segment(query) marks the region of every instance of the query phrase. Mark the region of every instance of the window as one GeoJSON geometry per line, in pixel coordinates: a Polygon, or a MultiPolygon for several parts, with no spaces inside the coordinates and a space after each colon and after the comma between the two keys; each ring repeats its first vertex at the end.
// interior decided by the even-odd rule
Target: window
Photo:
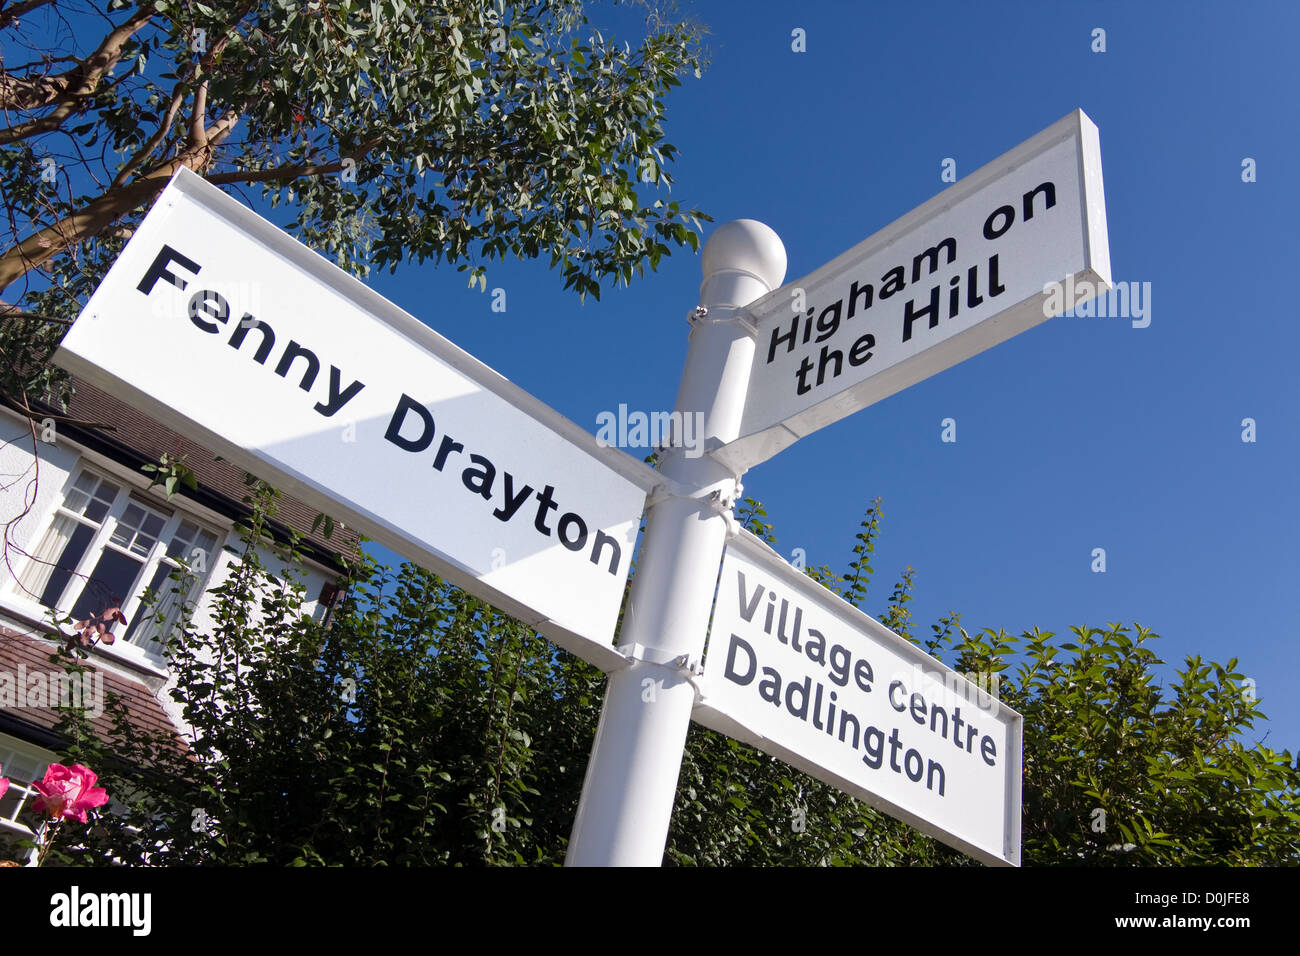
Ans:
{"type": "Polygon", "coordinates": [[[140,649],[156,661],[162,661],[161,637],[178,620],[183,604],[197,598],[217,551],[218,535],[194,521],[144,497],[119,482],[85,469],[77,473],[45,534],[39,541],[18,581],[19,592],[49,608],[67,612],[77,622],[119,608],[130,624],[114,624],[111,629],[116,638],[140,649]],[[169,577],[182,561],[189,569],[179,590],[169,577]],[[141,608],[147,587],[157,598],[152,607],[141,608]]]}
{"type": "Polygon", "coordinates": [[[38,835],[24,822],[20,822],[18,817],[39,794],[30,783],[42,779],[45,770],[54,755],[44,752],[10,738],[0,736],[0,765],[4,776],[10,779],[10,786],[4,796],[0,798],[0,859],[10,859],[34,865],[35,851],[24,851],[16,845],[20,840],[34,840],[38,835]]]}

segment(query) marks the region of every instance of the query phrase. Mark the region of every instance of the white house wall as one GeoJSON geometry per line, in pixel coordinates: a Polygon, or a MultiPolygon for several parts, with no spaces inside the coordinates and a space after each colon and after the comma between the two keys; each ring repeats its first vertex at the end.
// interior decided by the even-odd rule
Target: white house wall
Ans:
{"type": "MultiPolygon", "coordinates": [[[[0,527],[7,526],[6,562],[0,562],[0,625],[34,636],[49,637],[49,614],[40,604],[14,592],[14,574],[21,571],[32,546],[39,541],[79,462],[144,491],[148,486],[148,478],[58,435],[52,443],[37,440],[39,459],[33,457],[31,433],[25,420],[5,408],[0,411],[0,527]],[[37,478],[34,502],[24,516],[32,479],[37,478]]],[[[161,493],[149,492],[160,504],[186,514],[219,534],[215,560],[205,592],[196,604],[193,620],[199,631],[210,631],[214,625],[213,604],[208,592],[228,578],[243,546],[229,518],[178,495],[167,501],[161,493]]],[[[143,654],[119,641],[114,645],[97,647],[91,662],[148,685],[176,727],[187,734],[180,705],[169,696],[176,680],[167,669],[145,659],[143,654]]],[[[298,566],[305,589],[305,612],[316,616],[323,612],[316,600],[322,589],[335,576],[306,559],[298,566]]],[[[284,575],[285,563],[264,548],[257,549],[263,565],[277,577],[284,575]]]]}

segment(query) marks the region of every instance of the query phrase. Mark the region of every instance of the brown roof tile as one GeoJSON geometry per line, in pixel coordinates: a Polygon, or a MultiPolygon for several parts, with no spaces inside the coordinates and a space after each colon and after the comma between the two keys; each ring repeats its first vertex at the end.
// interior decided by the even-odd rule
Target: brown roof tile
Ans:
{"type": "MultiPolygon", "coordinates": [[[[171,736],[178,750],[185,752],[189,750],[153,692],[143,683],[85,661],[84,665],[103,675],[103,691],[120,696],[127,708],[131,725],[138,732],[162,732],[171,736]]],[[[39,673],[63,673],[47,659],[55,648],[55,643],[28,636],[0,626],[0,669],[16,677],[21,667],[28,676],[39,673]]],[[[46,706],[7,708],[0,707],[0,712],[37,730],[52,732],[59,721],[60,713],[50,707],[46,706]]],[[[95,731],[102,739],[111,739],[112,721],[109,712],[105,711],[90,721],[95,731]]]]}

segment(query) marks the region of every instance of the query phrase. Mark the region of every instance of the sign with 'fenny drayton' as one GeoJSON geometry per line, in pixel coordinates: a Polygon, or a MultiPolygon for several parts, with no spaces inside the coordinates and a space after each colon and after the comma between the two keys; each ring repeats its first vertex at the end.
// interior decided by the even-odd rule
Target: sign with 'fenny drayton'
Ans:
{"type": "Polygon", "coordinates": [[[757,343],[739,438],[713,453],[741,473],[804,436],[943,370],[1109,289],[1111,279],[1098,128],[1078,110],[965,178],[806,277],[778,289],[745,308],[757,328],[757,343]],[[1065,302],[1056,282],[1078,291],[1075,302],[1065,302]]]}
{"type": "Polygon", "coordinates": [[[610,646],[647,490],[659,479],[651,469],[573,424],[195,174],[183,169],[164,191],[62,342],[56,361],[267,480],[492,603],[588,660],[606,668],[622,661],[610,646]]]}
{"type": "Polygon", "coordinates": [[[699,723],[748,743],[986,863],[1018,865],[1020,852],[1021,762],[1023,719],[998,701],[989,679],[975,685],[791,566],[753,535],[743,532],[729,542],[722,565],[699,702],[692,717],[699,723]]]}

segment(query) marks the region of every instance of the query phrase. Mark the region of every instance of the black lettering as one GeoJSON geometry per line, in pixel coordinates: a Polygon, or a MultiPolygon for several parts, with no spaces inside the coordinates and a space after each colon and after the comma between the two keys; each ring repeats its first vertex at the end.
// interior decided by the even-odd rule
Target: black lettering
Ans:
{"type": "Polygon", "coordinates": [[[908,779],[914,782],[919,782],[923,774],[924,762],[918,751],[914,749],[908,749],[905,754],[904,759],[904,767],[908,779]],[[913,758],[915,758],[915,763],[916,769],[914,774],[912,769],[913,758]]]}
{"type": "Polygon", "coordinates": [[[967,278],[967,308],[974,308],[981,304],[984,300],[978,293],[978,265],[969,267],[967,278]]]}
{"type": "Polygon", "coordinates": [[[792,351],[795,346],[799,321],[799,316],[797,315],[792,318],[789,332],[783,335],[779,334],[780,330],[776,328],[772,329],[772,334],[767,361],[769,364],[773,361],[778,345],[783,342],[788,342],[787,352],[792,351]]]}
{"type": "Polygon", "coordinates": [[[832,350],[827,346],[823,346],[818,363],[818,372],[817,383],[820,387],[824,382],[827,366],[833,356],[834,370],[831,378],[837,377],[842,373],[843,355],[839,350],[832,350]]]}
{"type": "Polygon", "coordinates": [[[874,675],[871,667],[868,661],[864,658],[860,658],[854,666],[854,677],[857,684],[865,694],[872,692],[872,684],[874,681],[874,675]]]}
{"type": "Polygon", "coordinates": [[[988,217],[983,227],[983,234],[985,238],[990,240],[998,238],[1006,232],[1015,221],[1015,209],[1008,205],[1003,205],[994,210],[988,217]],[[1000,229],[995,228],[994,219],[1001,215],[1004,219],[1004,223],[1000,229]]]}
{"type": "Polygon", "coordinates": [[[989,293],[990,297],[995,297],[1005,292],[1005,286],[1000,284],[998,272],[999,272],[998,254],[991,256],[988,263],[990,276],[989,283],[989,293]]]}
{"type": "Polygon", "coordinates": [[[858,338],[850,349],[848,357],[850,365],[855,367],[863,364],[872,357],[871,349],[875,346],[874,334],[866,333],[858,338]]]}
{"type": "Polygon", "coordinates": [[[879,293],[880,300],[886,299],[905,288],[905,271],[903,266],[896,266],[888,272],[881,278],[884,284],[879,293]]]}
{"type": "Polygon", "coordinates": [[[581,550],[586,544],[588,533],[585,523],[581,517],[574,513],[565,513],[560,519],[557,526],[557,532],[562,544],[571,551],[581,550]],[[572,541],[568,538],[565,528],[574,524],[578,527],[578,537],[572,541]]]}
{"type": "Polygon", "coordinates": [[[905,691],[905,687],[902,681],[896,680],[890,684],[888,691],[888,696],[891,707],[901,713],[905,711],[906,707],[906,703],[896,703],[894,699],[894,694],[895,688],[901,689],[905,691]]]}
{"type": "Polygon", "coordinates": [[[314,409],[325,417],[330,417],[334,415],[362,390],[365,385],[357,379],[345,389],[340,391],[341,380],[341,372],[331,364],[330,371],[329,394],[327,401],[315,404],[314,409]]]}
{"type": "Polygon", "coordinates": [[[870,283],[863,283],[860,288],[858,281],[853,281],[850,291],[847,318],[852,319],[855,314],[858,297],[862,297],[865,301],[863,312],[870,308],[873,304],[874,286],[870,283]]]}
{"type": "Polygon", "coordinates": [[[943,797],[945,790],[945,773],[943,767],[937,762],[929,759],[927,767],[927,789],[934,790],[934,778],[936,770],[938,774],[938,794],[943,797]]]}
{"type": "Polygon", "coordinates": [[[738,571],[737,575],[739,591],[739,607],[741,615],[744,621],[751,622],[758,606],[762,599],[763,587],[761,583],[757,586],[752,598],[747,598],[745,593],[746,581],[743,572],[738,571]]]}
{"type": "Polygon", "coordinates": [[[815,341],[821,342],[832,336],[838,329],[841,321],[840,317],[842,302],[838,301],[826,307],[818,317],[817,322],[818,334],[815,341]]]}
{"type": "Polygon", "coordinates": [[[812,386],[806,382],[807,374],[813,369],[813,363],[806,355],[801,361],[796,372],[796,377],[798,381],[797,390],[797,394],[802,395],[811,390],[812,386]]]}
{"type": "Polygon", "coordinates": [[[485,500],[492,501],[492,487],[495,477],[496,469],[492,462],[483,456],[476,454],[470,454],[470,460],[480,467],[464,469],[462,473],[462,482],[467,489],[481,495],[485,500]]]}
{"type": "Polygon", "coordinates": [[[724,674],[726,678],[741,686],[747,686],[752,682],[756,671],[756,657],[750,645],[733,633],[731,639],[724,674]],[[746,672],[742,675],[735,668],[737,650],[743,650],[749,660],[746,672]]]}
{"type": "Polygon", "coordinates": [[[192,323],[202,331],[214,334],[221,331],[216,323],[206,321],[200,316],[206,316],[224,325],[229,317],[229,303],[218,293],[211,290],[200,290],[192,296],[188,304],[188,314],[192,323]]]}
{"type": "Polygon", "coordinates": [[[294,340],[290,340],[283,353],[279,363],[275,369],[275,374],[286,377],[295,359],[301,357],[306,360],[307,366],[300,383],[300,389],[305,390],[310,390],[319,371],[320,364],[317,356],[294,340]]]}
{"type": "Polygon", "coordinates": [[[273,330],[266,322],[255,318],[249,313],[245,313],[233,333],[228,343],[234,349],[239,350],[250,329],[257,329],[262,335],[261,341],[254,355],[254,360],[260,364],[265,364],[275,342],[275,336],[273,330]]]}
{"type": "Polygon", "coordinates": [[[542,492],[537,493],[539,504],[535,520],[535,527],[541,533],[549,536],[551,532],[545,525],[546,512],[550,510],[558,510],[558,506],[552,499],[552,495],[555,489],[548,484],[542,492]]]}
{"type": "Polygon", "coordinates": [[[902,342],[906,342],[910,340],[912,333],[912,325],[918,319],[928,316],[928,324],[931,329],[937,327],[939,319],[938,315],[940,287],[935,285],[930,292],[930,305],[918,311],[914,307],[915,299],[909,300],[905,308],[902,342]]]}
{"type": "Polygon", "coordinates": [[[612,549],[608,572],[612,575],[616,575],[621,562],[621,547],[617,539],[597,528],[595,542],[590,558],[591,562],[599,567],[601,551],[607,543],[612,549]]]}
{"type": "Polygon", "coordinates": [[[177,288],[182,290],[186,288],[187,282],[167,270],[168,264],[174,262],[195,275],[200,272],[201,266],[169,246],[164,244],[137,286],[137,290],[148,296],[159,279],[164,279],[177,288]]]}
{"type": "Polygon", "coordinates": [[[950,265],[954,262],[956,255],[956,245],[955,238],[948,237],[913,258],[912,269],[912,283],[918,282],[922,274],[921,269],[922,263],[928,261],[929,266],[927,275],[935,273],[939,267],[938,257],[941,250],[946,250],[948,254],[946,264],[950,265]]]}
{"type": "Polygon", "coordinates": [[[897,753],[901,746],[897,728],[891,728],[891,732],[889,737],[890,749],[890,768],[895,772],[901,772],[901,768],[898,763],[897,753]]]}
{"type": "Polygon", "coordinates": [[[428,448],[434,437],[435,425],[433,417],[426,407],[403,393],[399,400],[384,436],[386,440],[409,452],[420,452],[428,448]],[[402,436],[401,431],[409,412],[414,411],[423,423],[423,430],[417,438],[409,439],[402,436]]]}
{"type": "Polygon", "coordinates": [[[450,453],[455,452],[464,452],[464,446],[447,435],[444,435],[441,442],[433,463],[433,467],[442,472],[446,460],[450,453]]]}
{"type": "Polygon", "coordinates": [[[514,489],[514,479],[510,472],[504,472],[505,493],[506,505],[501,508],[495,509],[493,515],[503,522],[509,520],[514,516],[533,490],[531,485],[525,484],[516,496],[514,489]]]}
{"type": "Polygon", "coordinates": [[[1022,211],[1023,219],[1027,221],[1033,218],[1034,213],[1033,198],[1041,193],[1045,199],[1044,211],[1054,207],[1056,200],[1054,183],[1047,181],[1042,183],[1034,189],[1024,194],[1022,211]]]}

